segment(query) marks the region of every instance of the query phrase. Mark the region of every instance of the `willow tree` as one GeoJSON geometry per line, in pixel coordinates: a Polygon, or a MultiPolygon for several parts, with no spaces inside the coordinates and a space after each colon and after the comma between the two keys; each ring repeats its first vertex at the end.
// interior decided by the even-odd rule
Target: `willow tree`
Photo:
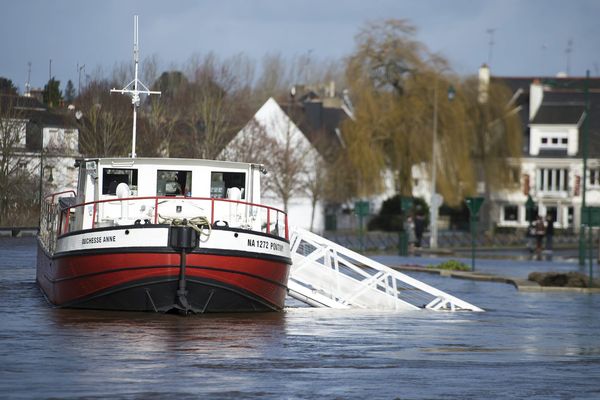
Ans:
{"type": "MultiPolygon", "coordinates": [[[[499,82],[492,81],[488,86],[484,87],[485,92],[482,97],[481,87],[475,79],[467,79],[464,85],[465,91],[469,106],[469,117],[471,141],[472,165],[476,181],[483,184],[483,194],[480,187],[478,192],[489,200],[492,193],[511,186],[518,186],[520,181],[519,159],[522,152],[523,129],[518,113],[519,109],[512,103],[512,93],[507,86],[499,82]]],[[[491,206],[489,201],[485,201],[483,210],[481,212],[484,225],[490,221],[491,206]]]]}
{"type": "Polygon", "coordinates": [[[343,131],[347,158],[360,182],[357,195],[371,194],[383,187],[384,170],[393,171],[395,189],[406,196],[412,194],[412,166],[431,160],[431,85],[433,73],[427,62],[430,56],[424,45],[415,40],[416,29],[405,20],[387,20],[368,24],[356,37],[357,48],[347,64],[347,80],[350,84],[355,110],[355,120],[346,122],[343,131]]]}
{"type": "Polygon", "coordinates": [[[503,141],[497,147],[487,145],[486,151],[490,174],[484,178],[503,180],[491,172],[508,162],[508,157],[519,155],[514,144],[515,133],[504,94],[498,89],[493,89],[498,95],[490,95],[489,104],[485,105],[478,103],[472,80],[463,81],[451,74],[447,61],[440,56],[429,53],[423,44],[415,40],[416,29],[405,20],[388,20],[367,25],[356,38],[357,47],[347,64],[347,77],[353,97],[355,116],[354,121],[346,121],[342,131],[346,147],[340,163],[348,167],[344,172],[357,180],[354,196],[361,196],[377,193],[382,188],[385,171],[392,172],[396,191],[403,195],[412,195],[412,166],[419,166],[430,179],[434,165],[437,173],[436,191],[442,194],[447,204],[458,205],[464,196],[475,193],[478,168],[479,141],[482,131],[488,145],[493,135],[495,141],[503,141]],[[454,87],[456,95],[451,102],[446,95],[449,86],[454,87]],[[433,160],[434,129],[436,133],[437,159],[433,160]]]}

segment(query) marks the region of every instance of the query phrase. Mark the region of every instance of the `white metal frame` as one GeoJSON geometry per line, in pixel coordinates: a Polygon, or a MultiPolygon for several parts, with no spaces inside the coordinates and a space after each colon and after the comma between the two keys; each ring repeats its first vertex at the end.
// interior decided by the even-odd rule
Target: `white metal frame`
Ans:
{"type": "Polygon", "coordinates": [[[315,307],[381,309],[400,310],[414,310],[422,308],[437,311],[485,311],[478,307],[377,262],[303,229],[295,228],[291,234],[291,251],[293,263],[288,283],[288,295],[315,307]]]}

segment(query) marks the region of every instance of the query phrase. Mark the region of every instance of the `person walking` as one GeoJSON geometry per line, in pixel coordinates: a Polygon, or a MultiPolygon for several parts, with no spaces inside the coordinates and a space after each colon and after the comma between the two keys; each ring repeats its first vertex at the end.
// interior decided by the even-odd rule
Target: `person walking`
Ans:
{"type": "Polygon", "coordinates": [[[408,254],[413,256],[414,252],[414,248],[416,243],[415,224],[412,217],[408,216],[404,225],[404,230],[407,236],[408,244],[408,254]]]}
{"type": "Polygon", "coordinates": [[[545,232],[546,238],[546,250],[552,253],[553,249],[554,224],[554,220],[552,216],[553,215],[548,214],[546,217],[546,228],[545,232]]]}
{"type": "Polygon", "coordinates": [[[543,218],[542,218],[539,214],[535,223],[536,250],[536,252],[537,260],[541,260],[542,249],[542,245],[545,234],[545,226],[543,218]]]}
{"type": "Polygon", "coordinates": [[[422,239],[425,228],[425,217],[421,214],[417,214],[414,222],[415,228],[415,230],[414,228],[416,238],[415,242],[415,246],[420,249],[421,245],[422,239]]]}

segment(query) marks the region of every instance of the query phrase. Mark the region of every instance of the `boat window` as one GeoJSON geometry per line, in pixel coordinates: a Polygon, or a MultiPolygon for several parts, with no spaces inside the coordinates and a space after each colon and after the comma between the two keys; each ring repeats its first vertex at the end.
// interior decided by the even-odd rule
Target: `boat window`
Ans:
{"type": "Polygon", "coordinates": [[[219,172],[213,171],[211,174],[211,198],[226,198],[228,190],[229,189],[234,187],[240,189],[241,194],[240,198],[245,200],[245,190],[244,192],[246,178],[246,174],[237,172],[219,172]]]}
{"type": "Polygon", "coordinates": [[[116,189],[119,183],[126,183],[133,192],[137,191],[138,179],[138,173],[137,169],[127,169],[105,168],[104,167],[102,175],[103,176],[102,183],[102,194],[107,195],[116,195],[116,189]]]}
{"type": "Polygon", "coordinates": [[[164,170],[157,170],[157,196],[176,196],[180,195],[191,196],[192,192],[192,171],[164,170]]]}

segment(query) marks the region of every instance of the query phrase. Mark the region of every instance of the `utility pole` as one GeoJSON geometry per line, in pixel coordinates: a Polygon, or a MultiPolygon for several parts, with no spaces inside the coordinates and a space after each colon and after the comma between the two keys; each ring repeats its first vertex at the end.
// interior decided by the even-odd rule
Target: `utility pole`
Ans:
{"type": "Polygon", "coordinates": [[[573,51],[573,40],[571,39],[569,39],[567,45],[567,47],[565,51],[566,55],[566,72],[567,76],[570,76],[570,62],[571,54],[573,51]]]}
{"type": "Polygon", "coordinates": [[[494,34],[496,30],[496,28],[491,28],[486,30],[487,34],[491,35],[490,36],[489,44],[488,61],[487,66],[491,66],[493,47],[495,43],[494,40],[494,34]]]}
{"type": "Polygon", "coordinates": [[[436,189],[437,165],[437,145],[438,107],[437,94],[438,78],[436,73],[436,76],[434,86],[434,98],[433,121],[432,144],[432,158],[431,187],[430,210],[430,229],[431,233],[430,242],[430,248],[435,249],[437,248],[437,241],[438,231],[437,227],[438,211],[438,201],[436,189]]]}
{"type": "Polygon", "coordinates": [[[587,70],[584,90],[585,96],[585,118],[583,122],[583,140],[582,147],[583,167],[582,200],[580,214],[580,220],[579,239],[579,266],[585,266],[585,230],[586,226],[583,224],[584,214],[586,207],[586,195],[587,167],[589,136],[589,121],[590,117],[589,102],[589,83],[590,71],[587,70]]]}

